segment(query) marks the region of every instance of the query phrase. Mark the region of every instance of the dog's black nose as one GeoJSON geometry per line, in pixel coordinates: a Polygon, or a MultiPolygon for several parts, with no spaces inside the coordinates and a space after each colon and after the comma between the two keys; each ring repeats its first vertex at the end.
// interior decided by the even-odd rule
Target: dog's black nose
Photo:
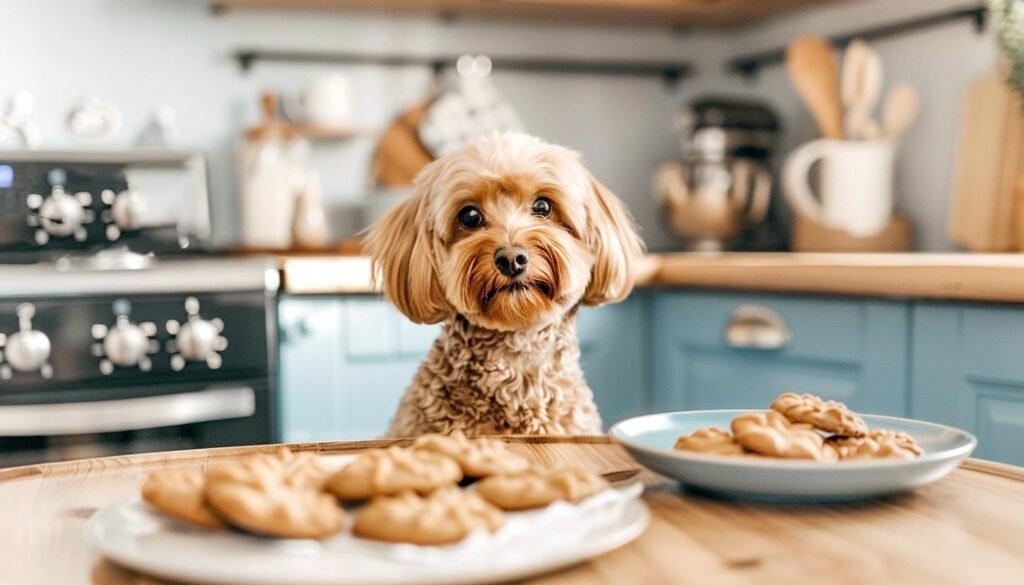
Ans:
{"type": "Polygon", "coordinates": [[[517,277],[525,271],[528,263],[528,254],[525,248],[517,246],[499,248],[494,255],[494,262],[499,271],[506,276],[511,277],[517,277]]]}

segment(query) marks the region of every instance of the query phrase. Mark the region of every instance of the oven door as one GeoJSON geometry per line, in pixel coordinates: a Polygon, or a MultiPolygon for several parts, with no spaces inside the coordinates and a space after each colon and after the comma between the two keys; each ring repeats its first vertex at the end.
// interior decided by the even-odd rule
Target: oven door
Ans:
{"type": "Polygon", "coordinates": [[[273,432],[268,406],[269,387],[265,380],[252,380],[244,382],[219,384],[187,391],[117,399],[37,404],[0,404],[0,468],[37,463],[135,453],[272,442],[273,432]]]}

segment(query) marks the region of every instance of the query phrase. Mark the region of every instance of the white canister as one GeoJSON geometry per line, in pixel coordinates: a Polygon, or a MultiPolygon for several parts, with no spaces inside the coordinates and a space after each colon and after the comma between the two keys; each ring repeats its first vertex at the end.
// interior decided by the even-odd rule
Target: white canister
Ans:
{"type": "Polygon", "coordinates": [[[284,142],[276,140],[245,142],[240,146],[237,154],[240,174],[241,208],[241,242],[246,248],[284,250],[292,247],[292,230],[296,196],[305,185],[305,168],[301,161],[304,149],[301,143],[284,142]]]}
{"type": "Polygon", "coordinates": [[[327,127],[347,127],[353,124],[353,103],[349,78],[341,74],[328,74],[313,79],[298,96],[293,96],[285,100],[285,110],[289,118],[296,120],[327,127]]]}
{"type": "Polygon", "coordinates": [[[893,143],[885,141],[850,141],[822,139],[804,144],[793,151],[785,163],[783,171],[783,186],[786,196],[797,212],[831,227],[844,230],[855,236],[862,237],[872,236],[883,230],[890,220],[893,208],[893,174],[895,147],[893,143]],[[809,175],[812,165],[820,160],[821,164],[819,192],[816,196],[810,185],[809,175]]]}

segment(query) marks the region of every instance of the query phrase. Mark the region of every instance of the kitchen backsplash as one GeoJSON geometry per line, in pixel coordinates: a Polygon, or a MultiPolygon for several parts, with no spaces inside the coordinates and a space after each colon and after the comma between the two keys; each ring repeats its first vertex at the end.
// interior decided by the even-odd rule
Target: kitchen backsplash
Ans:
{"type": "MultiPolygon", "coordinates": [[[[227,245],[238,237],[234,150],[243,128],[257,119],[257,95],[263,89],[294,91],[329,66],[257,64],[249,74],[240,73],[230,53],[240,46],[430,54],[486,51],[494,55],[553,55],[584,58],[687,59],[701,72],[675,89],[650,79],[497,72],[493,78],[506,98],[516,107],[527,131],[580,150],[597,175],[629,204],[652,251],[677,248],[677,241],[664,226],[651,189],[657,164],[679,153],[671,122],[677,104],[695,95],[727,91],[764,97],[782,114],[784,133],[782,153],[813,135],[812,125],[780,67],[766,69],[752,83],[725,73],[724,62],[737,53],[777,46],[802,31],[841,32],[963,3],[950,0],[863,1],[810,11],[776,22],[724,35],[674,33],[667,30],[472,22],[443,23],[436,19],[275,11],[231,11],[214,17],[203,0],[42,0],[6,3],[3,13],[5,39],[1,59],[0,103],[22,88],[32,92],[44,147],[75,147],[63,126],[67,111],[85,95],[93,94],[119,107],[125,124],[114,146],[129,146],[159,104],[175,109],[181,146],[200,149],[208,155],[216,242],[227,245]],[[37,35],[39,22],[47,23],[47,36],[37,35]]],[[[918,248],[941,251],[952,247],[944,231],[960,102],[965,85],[996,61],[990,37],[977,35],[963,22],[876,43],[885,62],[887,79],[907,79],[922,91],[923,107],[920,120],[910,131],[900,153],[896,202],[916,223],[918,248]]],[[[356,115],[367,128],[381,130],[400,109],[424,98],[431,76],[425,69],[341,68],[353,81],[356,115]]],[[[364,197],[375,141],[372,137],[316,146],[313,164],[321,173],[328,206],[364,197]]]]}

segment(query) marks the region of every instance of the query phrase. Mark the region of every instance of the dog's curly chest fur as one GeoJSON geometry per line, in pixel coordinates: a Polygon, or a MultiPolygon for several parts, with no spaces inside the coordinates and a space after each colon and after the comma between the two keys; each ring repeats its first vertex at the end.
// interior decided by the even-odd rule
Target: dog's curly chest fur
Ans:
{"type": "Polygon", "coordinates": [[[580,352],[575,332],[575,313],[553,324],[531,331],[501,332],[478,327],[459,317],[447,322],[425,361],[419,369],[410,390],[404,397],[389,432],[390,436],[411,436],[428,432],[448,432],[459,429],[471,434],[539,434],[601,433],[601,424],[592,396],[579,365],[580,352]]]}

